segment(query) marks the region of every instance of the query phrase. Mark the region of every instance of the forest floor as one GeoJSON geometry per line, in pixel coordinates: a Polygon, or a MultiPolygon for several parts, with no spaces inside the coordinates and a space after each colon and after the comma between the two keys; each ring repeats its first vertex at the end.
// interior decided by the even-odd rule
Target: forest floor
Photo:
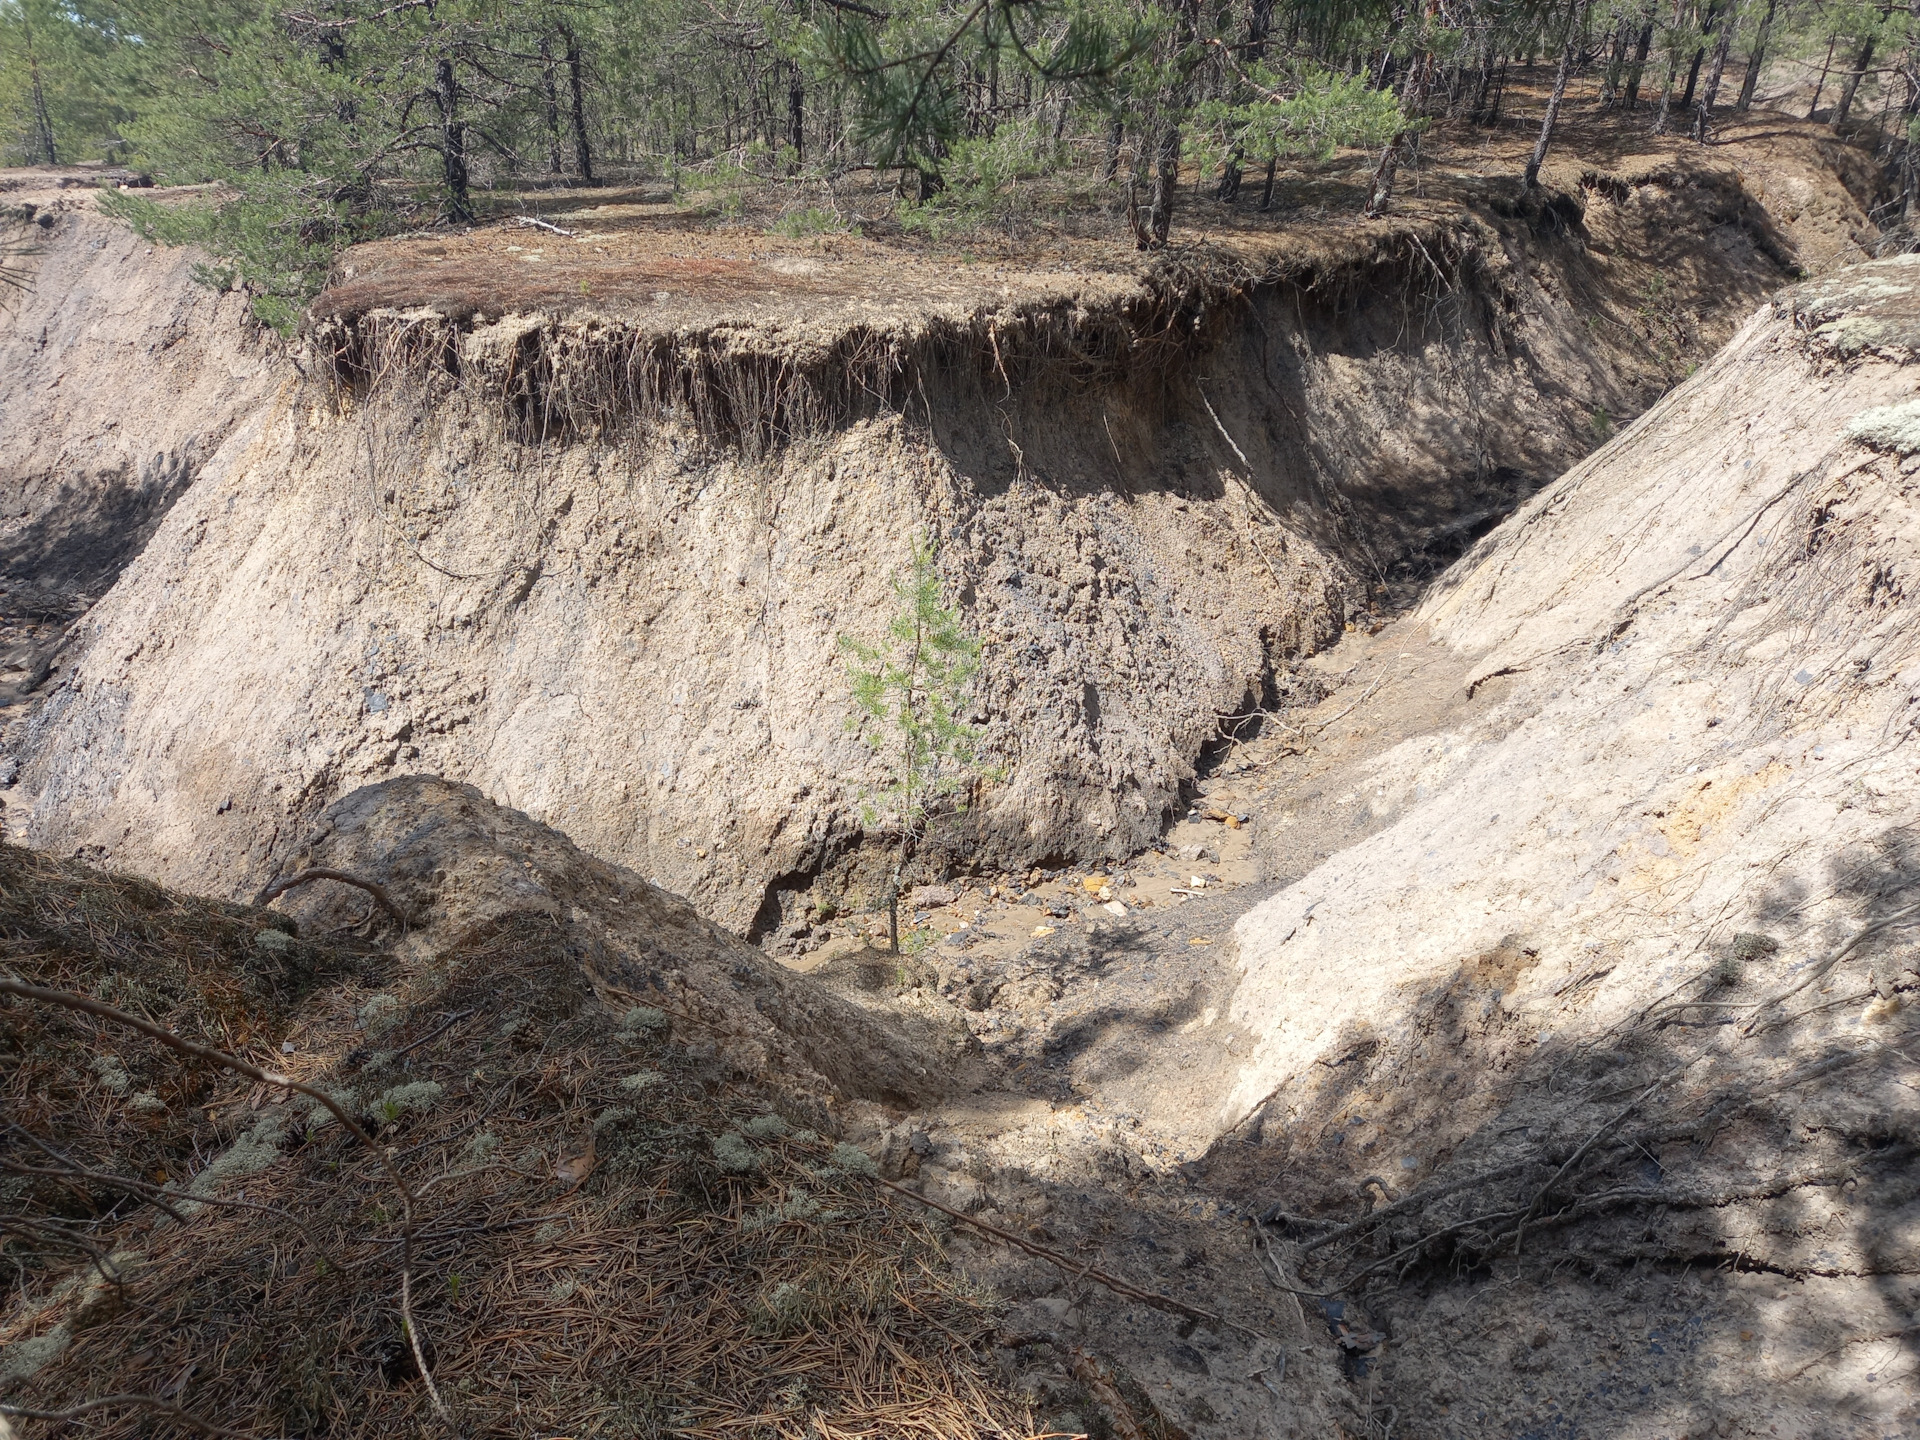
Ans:
{"type": "MultiPolygon", "coordinates": [[[[1027,194],[1009,198],[1004,219],[934,236],[901,226],[892,179],[868,172],[859,183],[761,180],[672,193],[662,181],[491,192],[475,228],[373,242],[349,253],[314,309],[321,316],[422,308],[457,317],[542,312],[628,318],[662,330],[719,323],[848,324],[1073,297],[1088,303],[1130,291],[1146,268],[1167,258],[1138,252],[1127,229],[1125,184],[1072,176],[1027,183],[1027,194]],[[795,217],[828,226],[823,233],[794,234],[795,217]]],[[[1520,196],[1520,174],[1538,132],[1538,84],[1510,87],[1507,113],[1491,126],[1444,122],[1423,139],[1419,164],[1402,171],[1390,215],[1370,221],[1361,215],[1374,157],[1350,150],[1317,167],[1280,171],[1269,211],[1259,209],[1263,172],[1249,172],[1231,204],[1214,198],[1215,177],[1203,176],[1183,191],[1174,219],[1172,258],[1202,255],[1261,274],[1346,252],[1367,238],[1451,221],[1478,208],[1511,207],[1520,196]]],[[[1868,156],[1821,125],[1762,109],[1724,117],[1707,147],[1676,133],[1654,136],[1649,111],[1601,111],[1577,103],[1563,116],[1544,176],[1547,187],[1575,197],[1594,185],[1681,166],[1731,170],[1757,199],[1818,173],[1837,174],[1860,209],[1874,202],[1875,171],[1868,156]]],[[[1793,234],[1803,267],[1816,272],[1870,238],[1811,213],[1793,234]]],[[[1839,214],[1851,208],[1810,192],[1797,211],[1839,214]]]]}

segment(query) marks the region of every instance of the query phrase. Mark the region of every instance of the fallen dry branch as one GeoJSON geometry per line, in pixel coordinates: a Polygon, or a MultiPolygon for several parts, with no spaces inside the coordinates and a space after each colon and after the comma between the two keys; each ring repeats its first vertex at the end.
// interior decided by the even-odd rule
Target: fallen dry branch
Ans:
{"type": "Polygon", "coordinates": [[[297,887],[323,880],[330,880],[358,888],[370,895],[376,903],[405,928],[411,925],[410,917],[392,898],[383,886],[337,870],[325,868],[313,868],[271,882],[261,890],[254,902],[256,906],[264,908],[281,895],[297,887]]]}
{"type": "Polygon", "coordinates": [[[0,1401],[0,1417],[42,1420],[71,1423],[100,1410],[133,1408],[155,1413],[222,1440],[255,1440],[254,1436],[216,1424],[155,1396],[128,1394],[116,1394],[86,1401],[58,1410],[40,1410],[0,1401]]]}

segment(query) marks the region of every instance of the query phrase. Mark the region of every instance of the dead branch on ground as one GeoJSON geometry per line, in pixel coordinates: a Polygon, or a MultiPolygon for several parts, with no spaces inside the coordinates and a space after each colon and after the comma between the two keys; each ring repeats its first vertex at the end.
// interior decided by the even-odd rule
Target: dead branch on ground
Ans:
{"type": "Polygon", "coordinates": [[[321,880],[330,880],[358,888],[370,895],[374,901],[404,927],[410,927],[412,922],[407,913],[392,898],[383,886],[335,869],[318,867],[272,881],[260,891],[254,902],[257,907],[264,908],[281,895],[294,888],[321,880]]]}

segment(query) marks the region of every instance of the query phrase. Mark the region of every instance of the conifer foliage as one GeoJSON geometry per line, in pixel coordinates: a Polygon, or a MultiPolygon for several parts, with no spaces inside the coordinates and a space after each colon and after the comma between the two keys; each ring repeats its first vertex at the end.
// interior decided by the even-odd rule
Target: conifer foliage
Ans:
{"type": "Polygon", "coordinates": [[[863,823],[892,833],[897,856],[887,892],[891,949],[899,950],[898,903],[902,873],[931,820],[965,808],[969,788],[986,775],[978,757],[979,732],[965,721],[969,683],[975,673],[980,647],[956,612],[942,603],[934,540],[923,534],[914,538],[909,566],[893,582],[898,606],[881,645],[842,635],[840,643],[847,656],[846,675],[857,712],[849,724],[872,748],[888,777],[883,788],[865,800],[863,823]]]}

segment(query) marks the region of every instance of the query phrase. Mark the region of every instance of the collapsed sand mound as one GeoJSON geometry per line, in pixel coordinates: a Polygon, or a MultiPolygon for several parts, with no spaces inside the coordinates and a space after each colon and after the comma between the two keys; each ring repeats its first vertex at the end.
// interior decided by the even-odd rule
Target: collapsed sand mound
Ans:
{"type": "Polygon", "coordinates": [[[1259,1037],[1220,1113],[1213,1179],[1272,1204],[1278,1275],[1371,1300],[1374,1324],[1391,1331],[1383,1382],[1413,1433],[1469,1433],[1489,1413],[1513,1423],[1686,1429],[1713,1420],[1786,1434],[1838,1434],[1833,1406],[1876,1426],[1912,1418],[1911,1384],[1880,1385],[1920,1300],[1920,1063],[1909,1054],[1920,906],[1920,745],[1912,732],[1920,675],[1920,520],[1911,497],[1920,448],[1920,258],[1906,256],[1785,292],[1700,374],[1491,534],[1428,598],[1414,621],[1471,661],[1469,686],[1502,676],[1502,697],[1447,729],[1412,735],[1364,767],[1346,799],[1372,810],[1380,827],[1239,922],[1239,980],[1229,1019],[1259,1037]],[[1499,1299],[1448,1283],[1452,1276],[1500,1277],[1499,1299]],[[1618,1373],[1626,1343],[1640,1354],[1630,1385],[1618,1373]]]}
{"type": "Polygon", "coordinates": [[[248,299],[195,284],[196,252],[155,247],[94,209],[95,174],[31,172],[0,172],[0,235],[25,249],[19,263],[28,284],[0,305],[0,616],[71,620],[98,598],[141,551],[166,512],[250,417],[257,423],[271,397],[298,379],[248,316],[248,299]]]}
{"type": "MultiPolygon", "coordinates": [[[[400,952],[421,959],[482,944],[485,936],[512,921],[538,919],[550,926],[609,1005],[657,1005],[709,1035],[743,1076],[779,1077],[794,1090],[812,1090],[823,1102],[856,1097],[898,1104],[922,1103],[938,1095],[947,1083],[940,1063],[886,1019],[847,1003],[807,978],[787,970],[641,877],[584,853],[558,832],[486,799],[477,789],[431,777],[408,775],[355,791],[324,811],[314,834],[289,858],[282,879],[316,868],[340,871],[379,885],[409,917],[400,952]]],[[[288,892],[286,901],[306,929],[323,929],[366,916],[392,929],[392,920],[351,887],[326,880],[288,892]]]]}
{"type": "MultiPolygon", "coordinates": [[[[1394,586],[1450,555],[1662,388],[1795,265],[1831,262],[1835,237],[1771,215],[1726,162],[1733,146],[1535,203],[1469,175],[1429,214],[1376,226],[1302,221],[1271,240],[1142,273],[1082,281],[1054,267],[974,278],[931,310],[866,293],[860,273],[813,256],[797,299],[778,255],[741,262],[766,303],[643,314],[480,315],[398,307],[334,314],[315,360],[345,387],[268,411],[197,480],[121,584],[76,633],[71,666],[21,742],[24,790],[9,813],[40,843],[220,894],[249,895],[332,799],[395,773],[429,771],[465,780],[692,900],[706,914],[757,939],[800,933],[816,876],[866,902],[857,798],[880,779],[848,733],[838,634],[878,632],[914,530],[938,531],[946,584],[986,643],[977,716],[1005,773],[937,863],[1022,864],[1064,855],[1124,855],[1158,834],[1225,713],[1301,699],[1291,668],[1394,586]],[[814,324],[823,285],[847,301],[814,324]]],[[[1851,204],[1811,151],[1801,190],[1851,204]]]]}

